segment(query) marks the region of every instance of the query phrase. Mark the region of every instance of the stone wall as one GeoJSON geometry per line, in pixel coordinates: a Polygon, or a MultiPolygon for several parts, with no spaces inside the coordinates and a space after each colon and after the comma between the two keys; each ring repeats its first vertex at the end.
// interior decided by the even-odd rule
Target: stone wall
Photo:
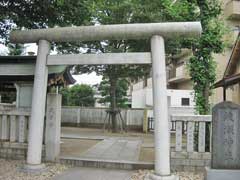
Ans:
{"type": "MultiPolygon", "coordinates": [[[[211,153],[200,153],[194,152],[196,153],[180,152],[171,152],[171,170],[174,171],[184,171],[199,172],[203,172],[205,168],[205,166],[209,166],[211,161],[211,153]]],[[[90,167],[103,168],[124,169],[129,170],[150,169],[154,169],[154,163],[152,162],[144,162],[136,161],[138,162],[125,161],[117,162],[104,160],[100,161],[89,159],[74,158],[68,157],[62,157],[61,159],[60,157],[60,162],[64,164],[69,164],[76,167],[90,167]]]]}
{"type": "MultiPolygon", "coordinates": [[[[83,127],[86,126],[91,127],[89,126],[98,127],[102,127],[105,121],[107,122],[106,112],[107,108],[96,108],[76,107],[62,107],[62,114],[61,119],[62,125],[71,125],[83,127]]],[[[142,129],[143,122],[144,116],[144,109],[121,109],[121,115],[127,126],[131,128],[142,129]]],[[[118,118],[120,122],[120,118],[118,117],[118,118]]]]}
{"type": "Polygon", "coordinates": [[[199,153],[201,152],[178,152],[172,151],[171,154],[171,168],[174,172],[174,170],[181,171],[204,171],[205,166],[210,166],[211,162],[211,153],[209,152],[199,153]]]}
{"type": "MultiPolygon", "coordinates": [[[[5,142],[0,142],[0,158],[9,159],[19,160],[23,160],[26,159],[27,155],[27,143],[21,143],[5,142]]],[[[45,158],[45,146],[43,146],[43,151],[42,155],[43,157],[43,161],[45,158]]]]}
{"type": "MultiPolygon", "coordinates": [[[[61,119],[62,125],[72,125],[76,126],[76,125],[81,127],[88,126],[102,127],[104,123],[104,120],[106,120],[106,112],[107,108],[97,108],[77,107],[62,107],[62,112],[61,119]]],[[[140,108],[132,108],[130,109],[121,109],[121,114],[123,119],[128,127],[129,128],[141,129],[142,131],[144,120],[144,109],[140,108]]],[[[169,107],[169,121],[172,114],[178,114],[180,115],[183,114],[194,115],[195,111],[193,107],[169,107]]],[[[153,115],[152,110],[148,110],[148,117],[152,117],[153,115]]]]}
{"type": "Polygon", "coordinates": [[[19,143],[2,142],[0,142],[0,158],[11,159],[24,159],[26,158],[27,150],[27,144],[19,143]]]}
{"type": "MultiPolygon", "coordinates": [[[[191,152],[176,152],[172,151],[171,154],[171,167],[172,171],[203,171],[205,166],[210,166],[211,158],[211,153],[207,152],[203,153],[195,152],[189,153],[191,152]]],[[[27,144],[19,143],[0,142],[0,158],[9,159],[20,159],[22,160],[26,159],[27,151],[27,144]]],[[[65,160],[61,159],[61,163],[71,164],[75,166],[81,166],[86,165],[87,162],[80,162],[76,160],[65,160]]],[[[132,169],[139,168],[141,163],[139,163],[139,165],[134,164],[122,165],[119,167],[126,169],[132,169]]],[[[147,168],[152,169],[153,167],[153,163],[143,163],[142,168],[147,168]]],[[[94,166],[94,164],[98,165],[101,163],[97,163],[91,162],[91,163],[92,164],[88,166],[94,166]]],[[[43,161],[45,158],[45,154],[43,149],[43,161]]],[[[112,163],[112,167],[117,167],[120,165],[117,166],[112,163]]]]}

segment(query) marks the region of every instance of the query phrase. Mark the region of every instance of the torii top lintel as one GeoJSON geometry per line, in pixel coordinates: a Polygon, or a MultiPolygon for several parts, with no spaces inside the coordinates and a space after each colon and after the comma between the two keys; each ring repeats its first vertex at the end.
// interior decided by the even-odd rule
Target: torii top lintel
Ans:
{"type": "Polygon", "coordinates": [[[135,39],[147,39],[154,35],[159,35],[165,38],[188,37],[196,37],[201,35],[202,29],[200,22],[169,22],[165,23],[152,23],[130,24],[106,25],[87,26],[71,27],[62,27],[43,29],[23,30],[21,31],[17,30],[11,32],[10,37],[10,41],[13,43],[32,43],[37,42],[40,40],[46,40],[50,42],[73,42],[84,41],[107,40],[112,40],[135,39]]]}

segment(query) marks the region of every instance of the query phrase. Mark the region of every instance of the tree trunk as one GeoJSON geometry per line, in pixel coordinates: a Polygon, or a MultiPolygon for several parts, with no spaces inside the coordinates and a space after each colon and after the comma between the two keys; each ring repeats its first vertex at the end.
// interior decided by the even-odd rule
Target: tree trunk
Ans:
{"type": "Polygon", "coordinates": [[[111,114],[110,112],[112,124],[112,132],[117,132],[118,130],[117,120],[116,115],[117,110],[116,97],[116,86],[117,80],[114,78],[109,77],[110,83],[110,99],[111,97],[110,105],[111,110],[110,108],[110,110],[111,114]]]}
{"type": "MultiPolygon", "coordinates": [[[[204,100],[205,103],[204,106],[204,112],[202,114],[206,115],[209,114],[209,102],[210,88],[208,84],[205,86],[204,93],[205,102],[204,100]]],[[[210,151],[210,139],[211,127],[210,123],[206,123],[206,138],[205,136],[206,145],[205,149],[206,151],[210,151]]]]}
{"type": "Polygon", "coordinates": [[[204,92],[204,100],[205,98],[204,110],[203,114],[205,115],[209,114],[209,95],[210,89],[208,83],[205,87],[204,92]]]}

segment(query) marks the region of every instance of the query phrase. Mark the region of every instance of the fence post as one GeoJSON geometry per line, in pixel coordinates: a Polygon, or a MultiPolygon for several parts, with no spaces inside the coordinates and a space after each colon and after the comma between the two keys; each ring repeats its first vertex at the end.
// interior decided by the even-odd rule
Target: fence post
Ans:
{"type": "Polygon", "coordinates": [[[9,138],[9,126],[8,119],[7,115],[2,115],[2,119],[1,124],[2,122],[1,129],[2,132],[1,133],[1,139],[4,140],[8,140],[9,138]]]}
{"type": "Polygon", "coordinates": [[[61,114],[61,104],[62,98],[61,94],[56,94],[52,93],[47,95],[47,105],[46,122],[45,141],[45,148],[46,160],[54,162],[59,159],[58,158],[60,153],[60,142],[61,114]]]}
{"type": "Polygon", "coordinates": [[[206,129],[206,123],[204,122],[199,122],[199,126],[198,139],[198,151],[201,152],[205,152],[205,143],[206,129]]]}
{"type": "Polygon", "coordinates": [[[143,122],[143,132],[146,133],[148,132],[148,109],[144,109],[144,113],[143,122]]]}
{"type": "Polygon", "coordinates": [[[129,112],[128,108],[125,112],[126,114],[125,113],[126,120],[125,124],[127,128],[130,124],[131,125],[129,117],[129,112]]]}
{"type": "Polygon", "coordinates": [[[79,107],[77,110],[77,126],[80,127],[81,115],[81,109],[79,107]]]}
{"type": "Polygon", "coordinates": [[[187,125],[187,152],[193,152],[194,150],[194,123],[193,121],[189,121],[187,125]]]}
{"type": "Polygon", "coordinates": [[[21,115],[21,117],[20,115],[18,120],[19,122],[18,126],[19,124],[18,129],[18,142],[21,143],[25,142],[26,137],[27,125],[26,119],[25,116],[21,115]]]}
{"type": "Polygon", "coordinates": [[[17,125],[16,116],[15,115],[11,115],[10,118],[10,142],[15,142],[16,141],[17,133],[17,125]]]}
{"type": "Polygon", "coordinates": [[[181,121],[176,121],[176,132],[175,136],[176,140],[176,145],[175,150],[178,152],[182,151],[182,126],[183,122],[181,121]]]}

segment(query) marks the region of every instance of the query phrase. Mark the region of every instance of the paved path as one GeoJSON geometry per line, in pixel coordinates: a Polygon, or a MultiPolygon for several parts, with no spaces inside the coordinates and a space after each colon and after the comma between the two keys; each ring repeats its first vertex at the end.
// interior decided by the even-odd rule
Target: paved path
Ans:
{"type": "Polygon", "coordinates": [[[52,179],[55,180],[130,180],[131,176],[134,172],[135,171],[117,170],[104,169],[92,168],[88,168],[83,167],[79,168],[74,168],[70,169],[52,179]]]}
{"type": "Polygon", "coordinates": [[[116,160],[139,161],[138,160],[141,148],[141,143],[143,142],[139,139],[140,140],[130,140],[126,138],[107,138],[109,139],[105,139],[94,146],[81,155],[81,157],[85,158],[94,159],[116,160]]]}

